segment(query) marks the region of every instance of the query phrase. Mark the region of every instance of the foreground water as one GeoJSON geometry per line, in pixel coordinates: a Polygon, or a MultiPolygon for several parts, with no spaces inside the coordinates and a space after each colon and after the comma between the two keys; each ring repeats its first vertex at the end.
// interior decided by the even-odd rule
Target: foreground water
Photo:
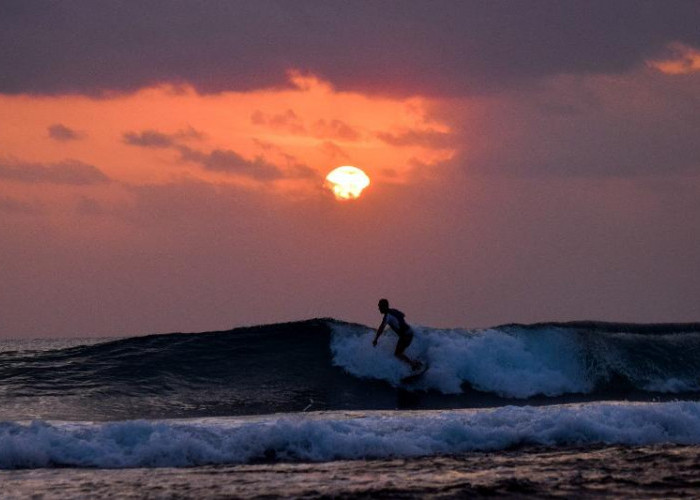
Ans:
{"type": "Polygon", "coordinates": [[[438,330],[418,327],[409,354],[432,363],[422,380],[408,387],[399,383],[407,368],[392,357],[393,339],[385,337],[376,349],[371,348],[372,329],[333,320],[312,320],[201,334],[172,334],[102,341],[8,341],[0,345],[0,470],[4,496],[83,497],[123,496],[150,497],[302,496],[443,497],[492,494],[522,496],[600,495],[648,497],[695,495],[700,439],[700,325],[643,325],[590,323],[512,325],[482,330],[438,330]]]}
{"type": "Polygon", "coordinates": [[[700,484],[700,447],[663,445],[648,447],[611,447],[544,449],[528,449],[495,453],[475,453],[452,456],[343,461],[316,463],[268,463],[249,465],[182,468],[96,470],[90,469],[51,469],[0,471],[4,498],[209,498],[293,497],[298,498],[458,498],[471,497],[602,498],[678,498],[697,497],[700,484]]]}

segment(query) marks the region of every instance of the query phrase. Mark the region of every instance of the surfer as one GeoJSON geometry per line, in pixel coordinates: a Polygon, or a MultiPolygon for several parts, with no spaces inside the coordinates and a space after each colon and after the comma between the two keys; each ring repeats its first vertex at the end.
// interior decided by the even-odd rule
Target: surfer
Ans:
{"type": "Polygon", "coordinates": [[[387,299],[380,299],[378,303],[378,307],[381,314],[383,314],[383,319],[381,324],[377,330],[376,335],[373,341],[373,346],[376,346],[379,338],[382,334],[387,325],[395,331],[399,337],[394,354],[398,359],[410,365],[413,371],[417,371],[421,369],[422,365],[420,361],[411,359],[403,353],[412,342],[414,334],[410,326],[405,320],[405,315],[401,311],[389,307],[389,303],[387,299]]]}

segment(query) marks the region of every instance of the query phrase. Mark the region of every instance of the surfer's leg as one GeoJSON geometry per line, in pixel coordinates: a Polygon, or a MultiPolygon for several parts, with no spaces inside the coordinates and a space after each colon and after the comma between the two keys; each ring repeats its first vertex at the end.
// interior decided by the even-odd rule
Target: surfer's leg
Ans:
{"type": "Polygon", "coordinates": [[[418,370],[423,366],[421,362],[417,360],[413,360],[409,358],[409,357],[402,353],[403,354],[397,354],[395,355],[397,358],[410,365],[410,366],[413,371],[417,371],[418,370]]]}
{"type": "Polygon", "coordinates": [[[417,370],[421,367],[422,363],[419,361],[410,359],[409,357],[404,354],[404,352],[408,347],[411,343],[413,339],[413,333],[399,337],[394,354],[395,357],[411,366],[412,370],[417,370]]]}

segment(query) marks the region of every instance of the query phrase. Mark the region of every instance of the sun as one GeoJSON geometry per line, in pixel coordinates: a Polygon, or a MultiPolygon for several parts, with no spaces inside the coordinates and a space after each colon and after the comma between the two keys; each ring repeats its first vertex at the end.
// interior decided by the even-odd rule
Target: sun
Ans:
{"type": "Polygon", "coordinates": [[[353,200],[358,198],[362,192],[370,183],[370,178],[359,168],[352,166],[341,166],[332,170],[326,177],[326,186],[331,189],[337,200],[353,200]]]}

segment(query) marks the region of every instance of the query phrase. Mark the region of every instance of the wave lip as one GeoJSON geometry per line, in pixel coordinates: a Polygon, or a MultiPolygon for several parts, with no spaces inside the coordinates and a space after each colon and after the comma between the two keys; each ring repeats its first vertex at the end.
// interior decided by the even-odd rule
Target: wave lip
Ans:
{"type": "Polygon", "coordinates": [[[577,446],[599,444],[649,445],[654,444],[700,444],[700,403],[691,402],[625,404],[603,403],[541,407],[506,407],[490,410],[464,410],[450,411],[342,413],[251,418],[168,421],[130,421],[106,423],[55,423],[38,421],[27,424],[6,422],[0,424],[0,468],[91,467],[109,468],[194,466],[198,465],[249,463],[259,461],[320,461],[396,457],[409,457],[482,451],[493,451],[528,445],[549,446],[577,446]]]}

